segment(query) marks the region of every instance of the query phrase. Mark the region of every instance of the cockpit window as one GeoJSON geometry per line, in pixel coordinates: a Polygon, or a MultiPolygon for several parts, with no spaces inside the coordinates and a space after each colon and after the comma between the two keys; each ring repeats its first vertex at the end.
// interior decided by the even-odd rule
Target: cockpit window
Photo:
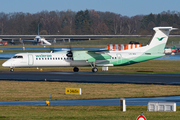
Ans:
{"type": "Polygon", "coordinates": [[[16,58],[23,58],[23,56],[19,56],[16,58]]]}
{"type": "Polygon", "coordinates": [[[17,58],[17,56],[13,56],[13,58],[17,58]]]}
{"type": "Polygon", "coordinates": [[[19,56],[15,55],[15,56],[12,57],[14,58],[23,58],[23,56],[19,56]]]}

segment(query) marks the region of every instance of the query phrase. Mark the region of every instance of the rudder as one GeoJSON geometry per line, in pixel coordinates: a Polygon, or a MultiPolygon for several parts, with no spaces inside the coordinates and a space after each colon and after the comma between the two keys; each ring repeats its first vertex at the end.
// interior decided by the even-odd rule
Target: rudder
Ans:
{"type": "Polygon", "coordinates": [[[149,43],[150,44],[148,44],[150,48],[154,48],[154,52],[155,51],[159,53],[162,53],[163,52],[168,39],[169,34],[171,30],[175,30],[177,28],[167,27],[154,27],[153,30],[155,30],[155,33],[153,37],[149,43]]]}

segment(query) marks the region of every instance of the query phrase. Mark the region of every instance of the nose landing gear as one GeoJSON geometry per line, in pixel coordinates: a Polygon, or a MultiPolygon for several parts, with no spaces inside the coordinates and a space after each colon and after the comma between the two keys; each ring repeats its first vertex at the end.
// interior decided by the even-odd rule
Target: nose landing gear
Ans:
{"type": "Polygon", "coordinates": [[[14,72],[14,69],[12,68],[10,68],[10,72],[14,72]]]}

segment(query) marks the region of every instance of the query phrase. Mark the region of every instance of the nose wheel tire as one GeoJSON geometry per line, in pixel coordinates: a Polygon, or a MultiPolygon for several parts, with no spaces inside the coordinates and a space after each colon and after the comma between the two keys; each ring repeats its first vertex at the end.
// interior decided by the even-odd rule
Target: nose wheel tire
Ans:
{"type": "Polygon", "coordinates": [[[98,70],[97,68],[92,68],[92,72],[96,73],[98,70]]]}
{"type": "Polygon", "coordinates": [[[79,68],[78,67],[74,67],[73,71],[76,72],[80,71],[79,70],[79,68]]]}
{"type": "Polygon", "coordinates": [[[12,68],[10,68],[10,72],[13,72],[15,70],[12,68]]]}

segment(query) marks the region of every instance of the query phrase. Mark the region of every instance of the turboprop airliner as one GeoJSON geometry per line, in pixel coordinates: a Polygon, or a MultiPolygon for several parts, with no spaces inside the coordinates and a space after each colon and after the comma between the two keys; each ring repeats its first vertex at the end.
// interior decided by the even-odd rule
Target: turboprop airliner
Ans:
{"type": "Polygon", "coordinates": [[[13,72],[15,67],[74,67],[72,71],[77,72],[79,71],[79,66],[91,66],[92,68],[92,72],[96,72],[99,70],[95,67],[98,66],[103,66],[101,67],[110,66],[115,66],[128,65],[157,58],[164,56],[163,52],[168,39],[169,34],[171,30],[175,30],[177,28],[167,27],[156,27],[152,29],[155,30],[155,34],[146,46],[141,46],[141,44],[113,44],[107,45],[108,49],[98,50],[80,51],[62,50],[57,52],[45,53],[19,53],[13,56],[13,57],[2,64],[3,67],[9,67],[11,72],[13,72]]]}

